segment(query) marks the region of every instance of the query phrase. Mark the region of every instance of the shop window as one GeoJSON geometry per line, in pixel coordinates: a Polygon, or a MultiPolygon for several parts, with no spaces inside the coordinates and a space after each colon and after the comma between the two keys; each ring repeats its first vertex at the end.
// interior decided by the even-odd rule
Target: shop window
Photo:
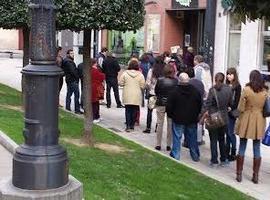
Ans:
{"type": "Polygon", "coordinates": [[[228,52],[228,56],[227,67],[236,67],[236,69],[239,65],[240,55],[240,50],[241,32],[241,21],[235,14],[231,13],[230,15],[229,26],[229,37],[228,52]]]}
{"type": "Polygon", "coordinates": [[[158,14],[150,14],[148,15],[147,16],[147,51],[159,52],[160,44],[160,15],[158,14]]]}
{"type": "MultiPolygon", "coordinates": [[[[263,69],[267,69],[267,62],[268,63],[270,63],[270,20],[265,20],[263,24],[264,24],[263,27],[263,32],[262,30],[263,36],[263,46],[262,44],[263,50],[263,62],[262,60],[263,65],[263,69]]],[[[268,64],[269,66],[270,64],[268,64]]]]}

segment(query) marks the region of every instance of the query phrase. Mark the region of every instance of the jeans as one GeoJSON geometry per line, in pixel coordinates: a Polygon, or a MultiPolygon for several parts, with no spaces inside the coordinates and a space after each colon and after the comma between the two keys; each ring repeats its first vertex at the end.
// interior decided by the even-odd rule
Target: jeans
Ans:
{"type": "Polygon", "coordinates": [[[187,125],[185,126],[185,130],[188,147],[190,151],[190,155],[192,159],[192,160],[197,161],[199,160],[200,154],[197,139],[197,124],[190,124],[192,125],[187,125]]]}
{"type": "Polygon", "coordinates": [[[136,119],[136,115],[138,111],[139,107],[140,106],[134,105],[125,105],[125,109],[126,125],[127,129],[134,129],[134,127],[136,119]]]}
{"type": "Polygon", "coordinates": [[[75,112],[76,112],[80,111],[79,102],[79,95],[80,97],[78,83],[74,82],[70,82],[72,83],[67,83],[67,87],[66,104],[66,108],[67,110],[71,110],[70,107],[71,101],[71,97],[74,92],[74,96],[75,112]]]}
{"type": "Polygon", "coordinates": [[[106,79],[106,96],[107,106],[111,106],[111,88],[113,88],[113,89],[115,100],[118,106],[122,104],[121,103],[119,96],[119,92],[118,83],[117,77],[113,78],[115,77],[111,77],[106,79]]]}
{"type": "Polygon", "coordinates": [[[209,130],[210,143],[211,155],[211,163],[216,164],[218,164],[218,161],[217,142],[219,143],[220,159],[221,162],[225,162],[226,161],[225,146],[225,134],[227,127],[228,126],[225,126],[223,127],[211,130],[209,130]]]}
{"type": "Polygon", "coordinates": [[[235,152],[236,146],[236,137],[234,133],[234,128],[236,119],[235,119],[231,117],[229,117],[229,120],[228,129],[226,133],[226,151],[228,155],[227,156],[229,155],[231,150],[234,150],[235,152]]]}
{"type": "Polygon", "coordinates": [[[173,141],[172,150],[170,154],[172,157],[178,160],[180,160],[181,141],[182,135],[185,131],[186,135],[186,137],[190,151],[191,158],[195,161],[198,161],[200,156],[200,154],[197,141],[197,124],[185,125],[178,124],[174,122],[172,122],[173,141]]]}
{"type": "MultiPolygon", "coordinates": [[[[260,146],[260,142],[262,141],[258,140],[253,140],[253,150],[254,158],[259,158],[261,157],[260,146]]],[[[240,138],[239,153],[240,156],[245,156],[245,152],[247,144],[247,139],[245,138],[240,138]]]]}

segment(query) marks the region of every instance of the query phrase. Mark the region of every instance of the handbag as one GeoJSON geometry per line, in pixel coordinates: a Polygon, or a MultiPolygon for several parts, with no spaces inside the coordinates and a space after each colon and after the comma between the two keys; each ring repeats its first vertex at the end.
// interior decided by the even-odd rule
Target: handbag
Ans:
{"type": "Polygon", "coordinates": [[[263,109],[263,117],[269,117],[270,115],[270,98],[268,95],[265,101],[265,103],[263,109]]]}
{"type": "Polygon", "coordinates": [[[210,114],[209,115],[206,119],[205,121],[205,125],[206,129],[210,130],[215,129],[222,127],[226,125],[225,120],[222,114],[222,111],[220,109],[219,102],[217,96],[215,88],[214,90],[214,94],[217,105],[218,111],[215,112],[210,114]]]}
{"type": "Polygon", "coordinates": [[[150,98],[149,96],[148,104],[148,108],[151,110],[155,108],[156,106],[157,97],[155,96],[151,96],[150,98]]]}
{"type": "Polygon", "coordinates": [[[264,136],[263,141],[262,139],[262,144],[267,145],[265,146],[270,146],[270,124],[269,124],[264,136]]]}
{"type": "Polygon", "coordinates": [[[104,98],[104,93],[105,89],[103,84],[98,84],[97,87],[97,97],[99,100],[103,100],[104,98]]]}

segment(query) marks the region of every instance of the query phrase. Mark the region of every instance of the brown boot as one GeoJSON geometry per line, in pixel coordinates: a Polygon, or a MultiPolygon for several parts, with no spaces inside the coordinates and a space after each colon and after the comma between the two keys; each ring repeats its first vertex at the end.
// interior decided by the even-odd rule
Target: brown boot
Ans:
{"type": "Polygon", "coordinates": [[[237,174],[236,179],[239,183],[240,182],[242,181],[242,173],[244,160],[244,156],[237,155],[236,160],[236,176],[237,174]]]}
{"type": "Polygon", "coordinates": [[[253,175],[252,182],[256,184],[258,184],[258,179],[259,171],[261,163],[261,158],[254,158],[253,161],[253,175]]]}

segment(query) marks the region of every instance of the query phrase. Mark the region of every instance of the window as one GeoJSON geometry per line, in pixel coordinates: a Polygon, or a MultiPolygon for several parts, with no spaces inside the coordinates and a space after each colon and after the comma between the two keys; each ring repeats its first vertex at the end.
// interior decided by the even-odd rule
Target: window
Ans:
{"type": "Polygon", "coordinates": [[[262,65],[263,63],[263,69],[267,69],[267,62],[269,62],[270,64],[270,20],[265,20],[263,24],[264,24],[263,27],[263,56],[262,65]]]}
{"type": "Polygon", "coordinates": [[[147,51],[159,52],[160,42],[160,15],[158,14],[149,14],[147,17],[147,51]]]}
{"type": "Polygon", "coordinates": [[[241,32],[241,21],[236,15],[232,13],[230,16],[229,25],[229,39],[228,52],[228,56],[227,67],[236,67],[236,69],[239,65],[240,55],[240,50],[241,32]]]}

